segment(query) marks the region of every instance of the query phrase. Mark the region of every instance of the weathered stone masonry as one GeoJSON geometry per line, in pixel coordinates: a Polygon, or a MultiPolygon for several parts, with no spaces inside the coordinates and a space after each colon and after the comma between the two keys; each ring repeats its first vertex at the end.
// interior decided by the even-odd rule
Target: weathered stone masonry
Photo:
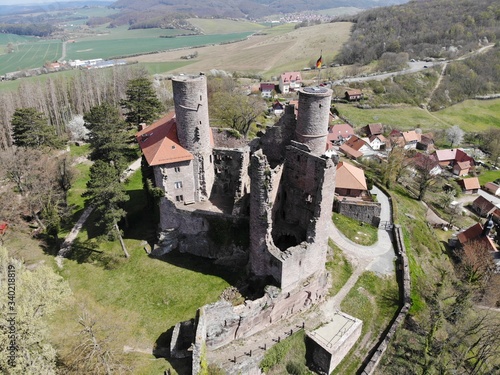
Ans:
{"type": "MultiPolygon", "coordinates": [[[[323,300],[328,289],[325,267],[328,235],[326,222],[330,221],[335,189],[335,175],[338,158],[325,156],[330,105],[332,91],[324,88],[306,88],[299,91],[299,114],[296,120],[293,106],[287,107],[279,122],[246,146],[233,148],[214,143],[209,123],[205,76],[177,76],[173,81],[176,126],[179,146],[189,152],[182,162],[155,166],[155,183],[166,191],[160,205],[160,230],[163,241],[160,245],[167,251],[174,249],[209,258],[248,260],[247,268],[251,277],[272,282],[262,297],[234,307],[223,301],[199,309],[193,348],[193,373],[197,373],[203,352],[223,346],[238,338],[247,337],[267,327],[272,323],[295,314],[323,300]],[[180,200],[174,190],[182,185],[184,199],[180,200]]],[[[183,352],[186,335],[178,334],[180,342],[171,346],[177,352],[183,352]]]]}

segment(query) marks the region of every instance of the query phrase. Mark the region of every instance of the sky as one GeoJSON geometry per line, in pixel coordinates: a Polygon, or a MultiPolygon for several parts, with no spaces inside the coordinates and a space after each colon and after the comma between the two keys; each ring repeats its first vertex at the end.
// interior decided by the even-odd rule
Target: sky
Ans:
{"type": "Polygon", "coordinates": [[[0,6],[5,5],[14,5],[35,4],[44,4],[57,2],[61,2],[76,1],[74,0],[0,0],[0,6]]]}

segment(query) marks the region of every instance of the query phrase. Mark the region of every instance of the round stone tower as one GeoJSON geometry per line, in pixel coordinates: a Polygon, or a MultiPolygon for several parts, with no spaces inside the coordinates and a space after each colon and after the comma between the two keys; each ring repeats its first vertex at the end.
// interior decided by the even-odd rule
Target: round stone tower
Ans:
{"type": "Polygon", "coordinates": [[[299,90],[299,100],[296,133],[296,140],[308,146],[313,154],[319,156],[325,152],[327,142],[328,128],[332,91],[332,90],[321,87],[307,87],[299,90]]]}
{"type": "Polygon", "coordinates": [[[211,193],[215,177],[212,153],[212,137],[209,119],[208,107],[207,86],[206,77],[203,75],[196,76],[192,75],[182,75],[172,78],[173,94],[176,115],[177,135],[181,146],[192,153],[194,157],[193,164],[193,175],[195,183],[195,201],[203,201],[209,198],[211,193]]]}
{"type": "Polygon", "coordinates": [[[202,75],[197,76],[187,75],[172,77],[173,93],[175,108],[177,128],[177,134],[181,145],[189,151],[193,153],[202,152],[211,152],[210,133],[206,77],[202,75]]]}

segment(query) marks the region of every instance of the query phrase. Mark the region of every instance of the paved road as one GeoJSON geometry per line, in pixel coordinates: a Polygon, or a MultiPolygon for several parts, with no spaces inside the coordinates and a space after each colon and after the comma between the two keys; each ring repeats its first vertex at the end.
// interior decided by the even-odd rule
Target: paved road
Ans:
{"type": "MultiPolygon", "coordinates": [[[[428,62],[422,61],[409,62],[408,67],[400,71],[383,73],[379,74],[369,75],[365,77],[348,77],[338,80],[332,82],[332,86],[337,85],[341,85],[346,83],[357,82],[361,82],[373,80],[383,80],[392,77],[406,74],[413,73],[444,64],[454,60],[445,60],[443,61],[432,61],[428,62]]],[[[494,46],[494,44],[490,44],[460,57],[456,60],[463,60],[470,57],[478,54],[483,53],[494,46]]]]}
{"type": "Polygon", "coordinates": [[[473,202],[474,200],[478,198],[478,196],[482,196],[489,201],[496,205],[500,205],[500,197],[495,196],[481,189],[479,189],[478,194],[464,194],[457,199],[457,201],[462,203],[465,204],[473,202]]]}
{"type": "MultiPolygon", "coordinates": [[[[336,227],[331,221],[329,230],[331,234],[332,239],[351,261],[366,263],[365,269],[375,272],[381,275],[386,275],[394,273],[394,263],[395,253],[392,245],[392,241],[390,233],[384,229],[379,229],[378,234],[378,241],[374,245],[368,246],[359,245],[346,238],[336,227]]],[[[381,222],[392,222],[389,201],[388,197],[378,188],[374,187],[371,191],[372,194],[377,196],[377,201],[381,203],[381,222]]]]}

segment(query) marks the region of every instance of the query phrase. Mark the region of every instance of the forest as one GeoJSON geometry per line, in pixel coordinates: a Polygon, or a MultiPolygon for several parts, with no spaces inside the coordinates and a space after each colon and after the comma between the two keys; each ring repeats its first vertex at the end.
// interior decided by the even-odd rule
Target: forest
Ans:
{"type": "Polygon", "coordinates": [[[494,0],[431,0],[429,1],[412,1],[406,4],[389,7],[378,8],[365,11],[346,20],[354,22],[351,38],[344,46],[337,59],[337,63],[348,64],[358,63],[364,65],[378,59],[386,52],[400,53],[407,52],[412,59],[423,59],[427,57],[438,58],[455,58],[465,54],[477,48],[478,43],[487,44],[496,42],[500,36],[500,4],[494,0]]]}

